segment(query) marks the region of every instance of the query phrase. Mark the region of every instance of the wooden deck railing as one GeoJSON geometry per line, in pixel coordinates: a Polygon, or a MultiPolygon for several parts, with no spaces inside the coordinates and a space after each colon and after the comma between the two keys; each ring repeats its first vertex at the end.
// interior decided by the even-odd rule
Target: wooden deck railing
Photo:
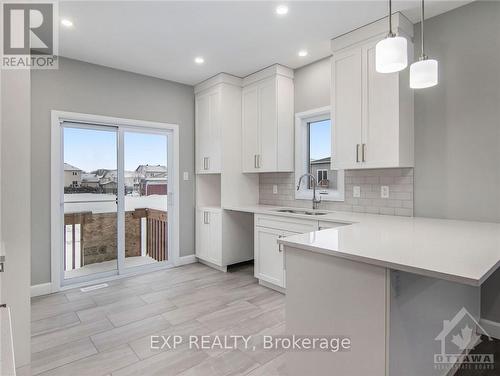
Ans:
{"type": "MultiPolygon", "coordinates": [[[[136,244],[143,244],[142,234],[145,233],[146,256],[147,255],[157,261],[164,261],[168,259],[168,216],[166,211],[144,208],[134,210],[131,214],[133,219],[139,219],[139,221],[126,221],[126,231],[137,234],[134,239],[136,244]],[[146,228],[144,232],[142,230],[143,223],[142,218],[145,218],[145,224],[146,228]],[[128,226],[140,226],[137,228],[131,228],[128,226]]],[[[71,269],[76,269],[76,254],[77,244],[80,243],[80,265],[82,266],[97,262],[93,261],[85,260],[85,241],[89,242],[86,236],[91,236],[85,230],[87,226],[92,224],[99,215],[107,217],[106,221],[113,221],[110,227],[116,227],[116,215],[112,216],[108,213],[77,212],[79,213],[65,213],[64,225],[64,267],[66,271],[66,261],[68,256],[67,241],[67,231],[71,232],[71,251],[72,261],[71,269]],[[77,226],[79,226],[79,238],[77,235],[77,226]]],[[[99,234],[91,234],[96,238],[99,234]]]]}
{"type": "Polygon", "coordinates": [[[154,209],[136,209],[134,213],[134,217],[141,218],[146,218],[146,222],[147,228],[146,233],[147,255],[158,261],[163,261],[167,260],[168,254],[167,250],[168,238],[168,230],[167,223],[168,217],[167,212],[154,209]]]}

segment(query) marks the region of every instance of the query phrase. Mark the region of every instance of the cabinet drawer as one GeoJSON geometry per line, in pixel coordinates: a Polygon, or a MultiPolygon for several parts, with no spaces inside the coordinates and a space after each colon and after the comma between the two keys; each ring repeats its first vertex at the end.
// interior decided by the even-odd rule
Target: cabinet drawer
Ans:
{"type": "Polygon", "coordinates": [[[297,218],[287,217],[274,216],[270,215],[255,215],[255,226],[270,228],[292,232],[299,233],[305,233],[315,231],[318,229],[318,220],[310,220],[297,218]]]}

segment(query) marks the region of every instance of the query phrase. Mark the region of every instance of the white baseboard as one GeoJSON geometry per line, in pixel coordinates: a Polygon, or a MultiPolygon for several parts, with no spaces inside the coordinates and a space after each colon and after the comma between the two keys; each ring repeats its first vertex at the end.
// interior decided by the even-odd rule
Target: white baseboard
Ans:
{"type": "Polygon", "coordinates": [[[488,335],[496,339],[500,339],[500,323],[498,322],[491,321],[486,319],[480,319],[479,323],[486,333],[482,333],[488,335]]]}
{"type": "Polygon", "coordinates": [[[186,265],[187,264],[196,263],[197,261],[197,260],[194,254],[190,255],[188,255],[179,257],[176,261],[176,266],[186,265]]]}
{"type": "Polygon", "coordinates": [[[31,297],[35,297],[45,295],[52,293],[52,285],[49,281],[49,283],[45,283],[31,286],[31,297]]]}
{"type": "MultiPolygon", "coordinates": [[[[142,274],[144,271],[139,271],[136,273],[132,273],[121,275],[113,276],[108,278],[104,278],[92,281],[84,282],[79,284],[75,284],[66,286],[60,288],[60,290],[63,290],[75,288],[82,287],[98,283],[122,278],[135,275],[142,274]]],[[[54,292],[52,289],[52,285],[49,281],[49,283],[45,283],[31,286],[31,297],[35,297],[49,294],[54,292]]],[[[198,262],[194,254],[192,255],[183,256],[178,258],[175,266],[185,265],[198,262]]],[[[169,266],[171,269],[172,265],[169,266]]]]}

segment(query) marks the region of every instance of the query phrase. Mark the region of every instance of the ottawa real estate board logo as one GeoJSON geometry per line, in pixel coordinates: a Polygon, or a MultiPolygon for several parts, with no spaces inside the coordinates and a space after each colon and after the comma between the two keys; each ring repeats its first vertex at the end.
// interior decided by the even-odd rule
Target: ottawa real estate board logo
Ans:
{"type": "Polygon", "coordinates": [[[10,3],[2,2],[2,19],[3,47],[1,65],[2,69],[58,69],[57,51],[58,43],[57,33],[58,29],[57,22],[57,3],[10,3]]]}
{"type": "Polygon", "coordinates": [[[435,339],[436,341],[440,342],[441,348],[440,353],[434,354],[434,368],[445,371],[461,369],[480,371],[489,370],[493,370],[495,366],[494,354],[475,351],[475,349],[483,340],[488,341],[492,340],[473,315],[471,315],[464,307],[450,320],[443,321],[443,329],[435,339]]]}

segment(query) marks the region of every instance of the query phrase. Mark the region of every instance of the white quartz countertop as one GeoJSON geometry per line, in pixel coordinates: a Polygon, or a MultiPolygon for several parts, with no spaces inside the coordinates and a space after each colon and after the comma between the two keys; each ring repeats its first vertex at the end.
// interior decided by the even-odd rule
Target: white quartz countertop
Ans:
{"type": "Polygon", "coordinates": [[[340,212],[330,212],[324,215],[314,216],[278,213],[274,211],[280,207],[262,205],[241,207],[224,207],[224,209],[255,213],[294,217],[347,224],[340,227],[291,236],[281,239],[279,242],[287,246],[389,268],[476,286],[481,285],[500,265],[500,224],[479,222],[436,219],[417,217],[403,217],[340,212]]]}

